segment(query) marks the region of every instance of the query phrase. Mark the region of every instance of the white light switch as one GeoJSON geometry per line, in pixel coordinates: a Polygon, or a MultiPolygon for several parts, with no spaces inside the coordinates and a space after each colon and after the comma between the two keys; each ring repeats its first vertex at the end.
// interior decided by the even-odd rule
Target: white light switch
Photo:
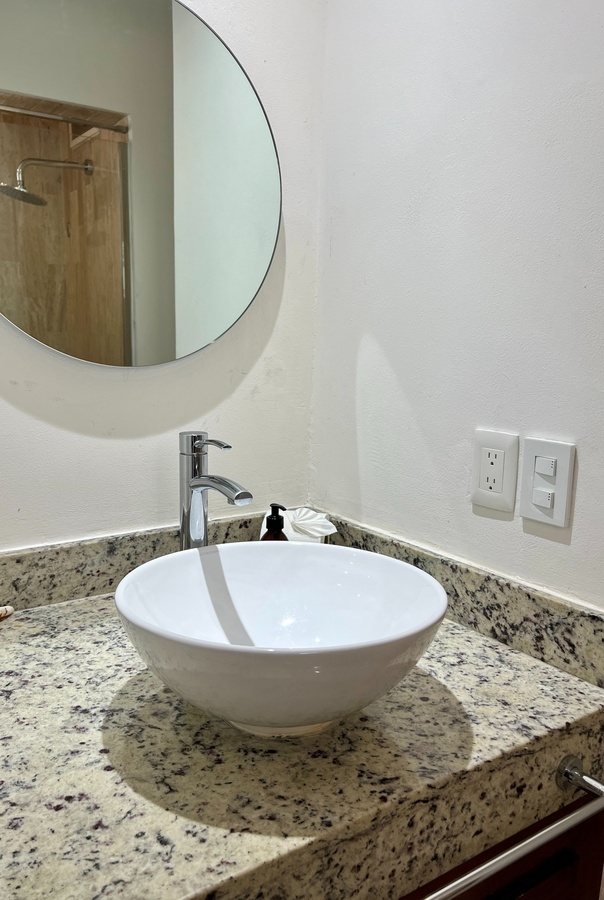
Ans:
{"type": "Polygon", "coordinates": [[[551,509],[554,504],[554,492],[537,488],[533,489],[532,501],[534,505],[546,509],[551,509]]]}
{"type": "Polygon", "coordinates": [[[535,460],[535,472],[546,476],[555,477],[557,460],[553,458],[537,456],[535,460]]]}
{"type": "Polygon", "coordinates": [[[523,455],[523,462],[519,511],[521,517],[565,528],[569,522],[572,493],[575,453],[575,445],[567,443],[530,438],[524,440],[523,455]]]}

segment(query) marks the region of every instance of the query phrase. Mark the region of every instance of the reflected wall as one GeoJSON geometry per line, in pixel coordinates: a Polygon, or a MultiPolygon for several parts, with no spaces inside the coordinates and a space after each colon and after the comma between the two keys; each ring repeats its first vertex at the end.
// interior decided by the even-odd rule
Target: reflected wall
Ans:
{"type": "Polygon", "coordinates": [[[278,161],[266,115],[245,74],[226,47],[209,28],[191,28],[191,13],[176,2],[173,6],[174,64],[174,187],[176,356],[184,356],[214,341],[239,318],[260,287],[273,252],[279,221],[280,183],[278,161]]]}

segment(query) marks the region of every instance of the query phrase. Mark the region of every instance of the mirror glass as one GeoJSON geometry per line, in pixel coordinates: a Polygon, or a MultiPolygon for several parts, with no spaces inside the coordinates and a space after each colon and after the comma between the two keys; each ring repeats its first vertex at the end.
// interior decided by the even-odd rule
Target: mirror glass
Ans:
{"type": "Polygon", "coordinates": [[[5,5],[0,40],[0,313],[32,337],[66,354],[101,364],[133,366],[153,365],[183,357],[217,340],[242,314],[260,289],[275,251],[281,212],[281,182],[276,148],[264,110],[245,72],[219,37],[186,7],[172,0],[21,0],[5,5]]]}

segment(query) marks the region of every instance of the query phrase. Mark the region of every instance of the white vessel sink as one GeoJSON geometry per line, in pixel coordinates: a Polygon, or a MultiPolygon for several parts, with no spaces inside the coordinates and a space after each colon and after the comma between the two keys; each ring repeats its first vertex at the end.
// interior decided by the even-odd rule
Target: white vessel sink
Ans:
{"type": "Polygon", "coordinates": [[[117,588],[116,605],[128,635],[144,661],[164,683],[194,705],[256,735],[293,735],[320,731],[386,693],[414,666],[433,638],[446,612],[447,600],[443,587],[429,575],[406,563],[366,551],[329,545],[287,542],[247,542],[181,551],[147,562],[126,576],[117,588]]]}

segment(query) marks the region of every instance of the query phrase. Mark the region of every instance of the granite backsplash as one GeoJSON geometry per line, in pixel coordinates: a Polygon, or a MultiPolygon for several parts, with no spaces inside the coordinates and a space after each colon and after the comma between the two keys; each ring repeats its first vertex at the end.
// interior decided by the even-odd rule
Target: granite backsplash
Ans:
{"type": "MultiPolygon", "coordinates": [[[[421,568],[436,578],[446,590],[449,600],[448,617],[504,644],[604,688],[604,613],[575,604],[408,543],[331,517],[338,530],[330,542],[388,555],[421,568]]],[[[128,572],[149,559],[178,550],[178,529],[168,528],[9,552],[0,554],[0,603],[24,609],[110,593],[128,572]]],[[[254,540],[258,538],[262,515],[232,520],[218,520],[209,524],[210,543],[254,540]]]]}

